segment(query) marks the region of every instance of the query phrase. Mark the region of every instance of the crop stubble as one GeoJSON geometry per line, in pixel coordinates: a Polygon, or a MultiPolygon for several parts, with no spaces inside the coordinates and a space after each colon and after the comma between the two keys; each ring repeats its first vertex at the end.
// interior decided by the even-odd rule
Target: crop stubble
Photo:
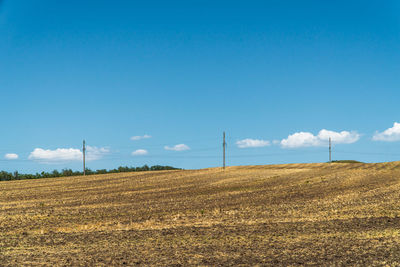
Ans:
{"type": "Polygon", "coordinates": [[[112,174],[80,177],[0,182],[0,265],[18,266],[23,265],[136,265],[282,265],[315,264],[400,265],[400,162],[376,164],[300,164],[229,167],[224,171],[220,168],[196,170],[112,174]]]}

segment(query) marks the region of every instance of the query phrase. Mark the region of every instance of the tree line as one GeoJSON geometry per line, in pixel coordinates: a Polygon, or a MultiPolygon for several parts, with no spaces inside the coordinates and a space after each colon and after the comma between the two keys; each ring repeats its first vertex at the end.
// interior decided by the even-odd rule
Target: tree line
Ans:
{"type": "MultiPolygon", "coordinates": [[[[64,169],[60,171],[54,170],[51,172],[44,172],[33,174],[21,174],[16,171],[12,173],[4,171],[0,171],[0,181],[20,180],[29,179],[54,178],[59,177],[80,176],[84,173],[80,171],[74,171],[71,169],[64,169]]],[[[105,174],[113,173],[132,172],[148,171],[171,170],[180,170],[180,168],[176,168],[169,166],[165,166],[157,165],[149,167],[148,165],[145,165],[141,167],[135,167],[121,166],[115,169],[108,170],[106,169],[100,169],[95,171],[90,169],[85,170],[86,175],[105,174]]]]}

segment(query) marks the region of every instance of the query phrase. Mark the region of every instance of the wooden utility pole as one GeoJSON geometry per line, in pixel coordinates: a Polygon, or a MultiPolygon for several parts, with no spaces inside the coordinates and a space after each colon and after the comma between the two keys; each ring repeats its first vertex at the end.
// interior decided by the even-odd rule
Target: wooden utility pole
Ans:
{"type": "Polygon", "coordinates": [[[332,152],[332,145],[331,138],[329,138],[329,161],[331,164],[332,160],[331,154],[332,152]]]}
{"type": "Polygon", "coordinates": [[[85,140],[83,140],[83,174],[85,177],[86,173],[85,158],[86,151],[85,140]]]}
{"type": "Polygon", "coordinates": [[[226,145],[225,136],[225,132],[223,132],[223,169],[225,169],[226,165],[225,155],[226,145]]]}

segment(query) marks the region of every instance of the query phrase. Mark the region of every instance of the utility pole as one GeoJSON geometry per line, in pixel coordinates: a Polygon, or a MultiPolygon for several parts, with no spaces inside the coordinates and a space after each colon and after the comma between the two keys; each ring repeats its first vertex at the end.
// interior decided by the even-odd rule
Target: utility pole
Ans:
{"type": "Polygon", "coordinates": [[[332,152],[332,145],[331,138],[329,138],[329,161],[331,164],[332,160],[331,154],[332,152]]]}
{"type": "Polygon", "coordinates": [[[225,132],[223,132],[223,168],[225,171],[226,164],[225,155],[226,145],[225,136],[225,132]]]}
{"type": "Polygon", "coordinates": [[[86,173],[85,158],[86,151],[85,140],[83,140],[83,174],[85,177],[86,173]]]}

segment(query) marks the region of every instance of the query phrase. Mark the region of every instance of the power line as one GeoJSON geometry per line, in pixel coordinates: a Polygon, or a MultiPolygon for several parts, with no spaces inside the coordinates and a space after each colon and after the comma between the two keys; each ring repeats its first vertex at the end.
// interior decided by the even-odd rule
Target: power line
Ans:
{"type": "MultiPolygon", "coordinates": [[[[139,158],[153,159],[197,159],[201,158],[208,159],[220,158],[219,153],[220,146],[216,146],[214,147],[203,147],[192,149],[185,151],[165,151],[163,153],[144,155],[139,158]],[[204,154],[198,152],[210,152],[204,154]],[[210,151],[216,151],[214,153],[210,151]]],[[[318,154],[323,152],[326,153],[326,148],[321,148],[321,151],[301,151],[285,150],[284,152],[272,153],[247,154],[243,153],[233,154],[230,153],[229,158],[258,158],[276,156],[288,156],[301,155],[318,154]]],[[[125,146],[119,150],[113,151],[108,155],[104,155],[98,160],[134,160],[135,158],[130,154],[123,152],[125,151],[135,149],[130,147],[125,146]]],[[[400,153],[374,152],[346,151],[335,149],[335,153],[366,155],[395,156],[400,156],[400,153]]],[[[20,159],[14,160],[4,159],[0,159],[0,163],[8,162],[8,164],[22,162],[35,162],[44,163],[65,164],[66,161],[40,160],[35,160],[27,158],[28,159],[20,159]]],[[[227,141],[232,140],[232,138],[227,136],[225,132],[223,132],[223,168],[226,168],[226,155],[227,141]]],[[[210,140],[214,141],[217,145],[217,138],[200,138],[198,139],[186,140],[179,143],[187,143],[206,142],[210,140]]],[[[85,139],[83,142],[82,154],[83,166],[83,172],[85,175],[86,165],[86,152],[87,152],[85,139]]],[[[131,145],[135,144],[135,148],[142,147],[159,147],[166,144],[165,143],[158,145],[156,144],[146,145],[139,142],[132,142],[131,145]]],[[[329,162],[332,162],[332,139],[329,137],[329,162]]],[[[1,149],[0,151],[11,151],[14,149],[1,149]]],[[[17,149],[15,149],[19,154],[23,154],[17,149]]],[[[76,160],[72,160],[67,163],[74,162],[76,160]]],[[[240,150],[244,152],[246,150],[240,150]]]]}
{"type": "Polygon", "coordinates": [[[147,145],[144,142],[144,144],[139,141],[131,141],[131,143],[127,146],[114,146],[115,149],[133,149],[137,147],[144,147],[148,148],[155,147],[161,147],[169,145],[171,145],[171,143],[177,143],[182,144],[182,143],[190,145],[190,143],[196,143],[210,141],[215,141],[215,143],[217,143],[219,139],[217,138],[205,138],[199,139],[201,138],[197,139],[192,139],[184,140],[180,140],[177,142],[172,142],[154,143],[147,145]]]}
{"type": "Polygon", "coordinates": [[[340,151],[335,150],[335,152],[340,153],[347,154],[351,154],[368,155],[375,155],[392,156],[400,156],[400,154],[398,153],[391,153],[375,152],[357,152],[353,151],[355,152],[349,151],[342,151],[338,150],[340,151]]]}

